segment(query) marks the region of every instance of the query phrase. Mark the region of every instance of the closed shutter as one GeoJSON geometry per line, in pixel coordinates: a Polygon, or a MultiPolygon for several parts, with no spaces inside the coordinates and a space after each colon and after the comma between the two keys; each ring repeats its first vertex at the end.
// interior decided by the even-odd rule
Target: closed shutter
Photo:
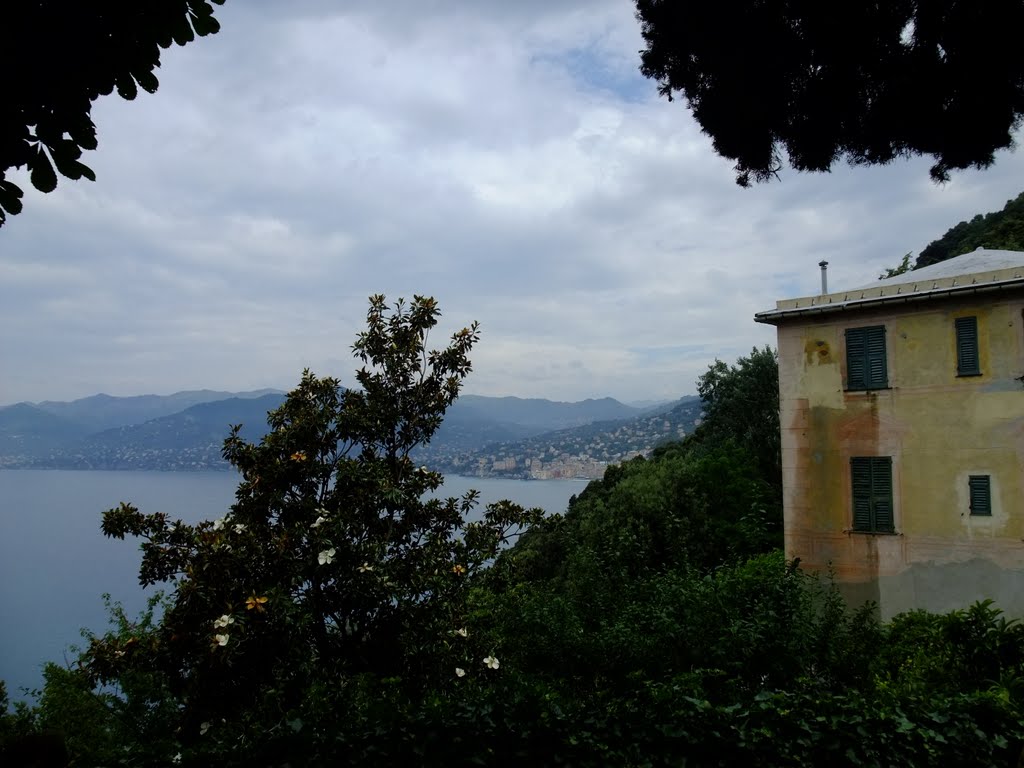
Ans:
{"type": "Polygon", "coordinates": [[[970,515],[992,515],[991,497],[990,476],[986,475],[982,476],[975,476],[971,475],[969,479],[970,515]]]}
{"type": "Polygon", "coordinates": [[[853,390],[865,389],[867,384],[864,328],[847,329],[846,335],[847,369],[847,388],[853,390]]]}
{"type": "Polygon", "coordinates": [[[865,329],[868,372],[868,388],[884,388],[888,386],[887,381],[886,351],[885,342],[885,330],[884,326],[865,329]]]}
{"type": "Polygon", "coordinates": [[[888,387],[887,374],[885,326],[876,326],[872,327],[846,329],[847,390],[879,389],[888,387]]]}
{"type": "Polygon", "coordinates": [[[894,531],[893,510],[893,499],[891,461],[891,457],[873,457],[871,461],[872,465],[872,487],[874,506],[874,522],[873,531],[890,532],[894,531]]]}
{"type": "Polygon", "coordinates": [[[894,532],[892,469],[891,457],[851,457],[852,500],[853,504],[853,530],[863,532],[894,532]]]}
{"type": "Polygon", "coordinates": [[[871,473],[870,458],[862,457],[851,458],[852,495],[853,503],[853,525],[855,531],[871,531],[871,473]]]}
{"type": "Polygon", "coordinates": [[[955,321],[955,327],[957,351],[957,372],[958,376],[975,375],[981,374],[979,361],[978,342],[977,317],[971,316],[958,318],[955,321]]]}

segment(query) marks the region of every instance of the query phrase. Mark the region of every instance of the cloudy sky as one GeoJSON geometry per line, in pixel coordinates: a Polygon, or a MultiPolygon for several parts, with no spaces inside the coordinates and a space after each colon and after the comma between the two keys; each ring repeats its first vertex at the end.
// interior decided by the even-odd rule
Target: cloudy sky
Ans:
{"type": "Polygon", "coordinates": [[[813,176],[784,172],[781,181],[745,190],[735,186],[731,163],[715,156],[682,102],[668,103],[638,71],[641,37],[630,0],[427,1],[230,0],[219,12],[222,33],[165,53],[158,92],[127,103],[112,95],[94,106],[101,147],[84,158],[98,174],[98,183],[62,181],[55,194],[39,195],[26,187],[25,211],[0,230],[0,402],[216,389],[291,388],[304,367],[352,382],[351,342],[364,323],[367,295],[434,295],[441,305],[445,335],[476,319],[484,331],[466,392],[566,400],[611,396],[627,401],[674,398],[694,391],[694,380],[716,356],[728,361],[774,339],[774,331],[751,320],[779,298],[813,294],[819,285],[818,260],[828,259],[833,288],[863,284],[973,214],[998,209],[1023,189],[1024,153],[1003,153],[991,171],[963,173],[941,188],[928,181],[927,160],[813,176]]]}

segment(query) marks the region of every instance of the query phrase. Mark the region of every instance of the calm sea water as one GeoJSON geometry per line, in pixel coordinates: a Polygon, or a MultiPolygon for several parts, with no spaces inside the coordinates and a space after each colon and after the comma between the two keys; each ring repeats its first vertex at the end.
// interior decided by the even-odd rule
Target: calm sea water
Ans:
{"type": "MultiPolygon", "coordinates": [[[[100,531],[101,513],[123,501],[133,503],[144,512],[164,511],[189,523],[221,516],[233,501],[237,475],[225,472],[198,473],[0,470],[0,679],[5,681],[12,699],[24,698],[20,689],[40,687],[42,663],[66,659],[68,646],[79,641],[81,627],[101,632],[107,625],[101,595],[106,592],[125,606],[130,616],[140,611],[152,589],[144,591],[138,586],[139,542],[105,539],[100,531]]],[[[482,505],[503,499],[553,512],[563,511],[570,497],[586,487],[582,481],[525,481],[449,476],[444,487],[444,495],[458,496],[473,487],[480,492],[482,505]]]]}

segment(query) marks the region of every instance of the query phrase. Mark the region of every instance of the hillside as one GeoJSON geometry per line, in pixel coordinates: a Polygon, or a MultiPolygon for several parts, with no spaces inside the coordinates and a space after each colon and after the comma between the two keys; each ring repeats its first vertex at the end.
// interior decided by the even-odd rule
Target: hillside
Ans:
{"type": "Polygon", "coordinates": [[[268,389],[236,393],[203,389],[179,392],[169,395],[144,395],[125,397],[115,397],[103,393],[68,402],[46,401],[34,404],[40,410],[48,412],[80,425],[90,433],[118,427],[133,425],[178,413],[194,405],[230,399],[250,399],[272,394],[283,395],[281,391],[268,389]]]}
{"type": "MultiPolygon", "coordinates": [[[[220,450],[232,424],[243,423],[242,437],[256,442],[266,431],[266,413],[281,404],[285,395],[274,391],[227,393],[201,390],[166,396],[113,397],[101,394],[69,402],[22,403],[0,408],[0,468],[39,468],[122,470],[192,470],[227,469],[220,450]]],[[[455,457],[473,455],[494,444],[518,445],[518,441],[545,440],[559,453],[576,454],[595,441],[602,446],[592,452],[603,461],[617,452],[642,452],[650,448],[647,430],[636,441],[599,435],[620,430],[620,425],[649,411],[625,405],[609,397],[570,403],[546,400],[466,395],[455,403],[424,455],[424,460],[437,461],[450,471],[455,457]]]]}
{"type": "Polygon", "coordinates": [[[490,445],[474,451],[454,451],[433,443],[417,453],[418,460],[446,473],[477,476],[540,479],[601,477],[607,465],[648,453],[659,444],[679,439],[693,431],[700,420],[703,405],[697,396],[687,396],[676,402],[632,418],[600,421],[572,428],[552,431],[515,441],[490,445]]]}
{"type": "Polygon", "coordinates": [[[0,456],[27,455],[36,455],[53,450],[69,442],[83,437],[88,431],[80,425],[28,403],[19,403],[14,405],[0,408],[0,456]]]}
{"type": "Polygon", "coordinates": [[[469,415],[499,423],[508,423],[543,431],[548,431],[574,427],[600,421],[630,418],[640,414],[641,409],[628,406],[612,398],[588,399],[577,402],[562,402],[543,399],[526,399],[514,397],[487,397],[475,395],[462,395],[450,410],[447,418],[469,415]]]}
{"type": "Polygon", "coordinates": [[[990,249],[1024,250],[1024,192],[1014,199],[1010,200],[1001,211],[975,215],[969,222],[962,221],[950,229],[939,239],[932,242],[920,252],[915,264],[915,269],[944,261],[974,250],[979,247],[990,249]]]}
{"type": "Polygon", "coordinates": [[[55,455],[52,460],[61,468],[98,469],[148,469],[177,470],[223,468],[228,467],[221,456],[222,446],[232,424],[243,424],[242,436],[250,440],[258,440],[266,431],[267,412],[278,407],[285,400],[283,394],[269,394],[253,398],[236,397],[194,405],[178,413],[137,424],[102,431],[89,436],[79,443],[55,455]]]}

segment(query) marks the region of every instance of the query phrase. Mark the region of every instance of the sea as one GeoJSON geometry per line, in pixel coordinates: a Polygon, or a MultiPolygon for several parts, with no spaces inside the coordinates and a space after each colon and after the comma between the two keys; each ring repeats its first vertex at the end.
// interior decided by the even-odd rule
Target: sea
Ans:
{"type": "MultiPolygon", "coordinates": [[[[239,477],[233,472],[0,470],[0,680],[5,681],[11,700],[33,700],[32,691],[42,687],[42,665],[48,661],[64,663],[75,657],[71,647],[80,642],[83,628],[99,633],[108,627],[102,595],[107,594],[124,606],[129,616],[137,615],[154,589],[143,590],[138,584],[139,540],[121,541],[104,538],[100,529],[102,512],[124,501],[132,503],[145,513],[161,511],[189,523],[221,517],[232,504],[239,477]]],[[[518,480],[448,476],[439,496],[460,496],[471,488],[479,492],[481,506],[504,499],[552,513],[564,511],[571,496],[582,492],[586,480],[518,480]]]]}

